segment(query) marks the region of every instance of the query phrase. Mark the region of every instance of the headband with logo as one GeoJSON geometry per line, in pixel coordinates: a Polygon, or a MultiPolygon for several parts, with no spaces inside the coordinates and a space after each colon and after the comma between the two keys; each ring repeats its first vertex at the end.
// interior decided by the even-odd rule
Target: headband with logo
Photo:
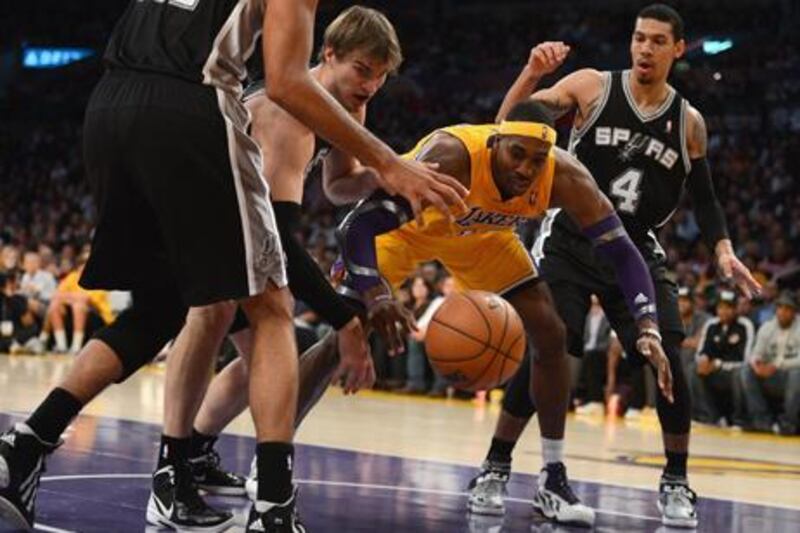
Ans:
{"type": "Polygon", "coordinates": [[[498,131],[499,135],[515,135],[529,137],[538,139],[550,144],[556,144],[557,134],[555,130],[549,126],[543,123],[524,121],[507,121],[505,120],[500,123],[498,131]]]}

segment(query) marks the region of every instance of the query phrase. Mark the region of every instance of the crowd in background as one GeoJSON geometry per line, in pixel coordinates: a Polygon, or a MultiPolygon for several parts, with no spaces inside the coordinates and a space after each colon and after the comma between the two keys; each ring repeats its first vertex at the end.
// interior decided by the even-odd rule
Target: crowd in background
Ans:
{"type": "MultiPolygon", "coordinates": [[[[704,114],[709,129],[709,160],[737,254],[764,285],[764,292],[752,302],[733,296],[716,283],[713,253],[703,242],[690,205],[682,205],[658,234],[685,300],[691,300],[694,311],[734,325],[750,335],[735,356],[709,344],[708,323],[688,314],[685,362],[695,399],[697,421],[769,429],[773,424],[767,409],[794,410],[789,400],[782,409],[772,397],[795,389],[800,339],[781,325],[796,307],[800,243],[800,167],[795,154],[800,152],[800,54],[794,25],[800,8],[792,1],[772,2],[769,10],[760,2],[725,1],[677,2],[687,22],[689,53],[675,67],[670,81],[704,114]],[[719,55],[703,56],[700,38],[732,38],[733,48],[719,55]],[[722,320],[727,308],[733,309],[734,321],[722,320]],[[777,360],[789,367],[763,370],[777,360]],[[756,391],[768,392],[764,401],[758,400],[756,391]]],[[[7,119],[0,123],[0,283],[3,306],[0,352],[75,351],[96,327],[109,320],[126,302],[121,295],[82,291],[74,282],[88,251],[95,209],[82,171],[80,114],[102,68],[98,58],[53,71],[35,72],[8,66],[27,44],[82,44],[101,52],[105,38],[126,2],[87,0],[80,7],[55,2],[46,17],[34,9],[7,28],[0,24],[0,89],[0,111],[7,119]]],[[[419,3],[367,2],[386,11],[397,27],[407,61],[369,106],[367,125],[400,152],[434,128],[458,122],[491,122],[504,94],[537,41],[562,39],[574,48],[566,64],[546,84],[580,67],[626,68],[630,27],[632,3],[621,1],[590,9],[565,2],[504,2],[502,11],[493,3],[443,0],[419,3]]],[[[599,319],[590,319],[586,353],[576,390],[576,403],[590,406],[614,397],[635,408],[648,402],[635,369],[627,368],[612,333],[598,328],[599,319]]],[[[421,334],[409,339],[405,355],[389,359],[377,340],[373,342],[380,387],[412,393],[447,394],[447,386],[427,365],[421,334]]],[[[309,184],[303,241],[326,272],[337,256],[333,227],[342,215],[320,196],[320,187],[309,184]]],[[[452,281],[435,265],[426,265],[399,294],[423,325],[452,281]]],[[[324,328],[311,310],[298,306],[298,326],[318,333],[324,328]]],[[[323,22],[331,19],[344,3],[331,2],[321,6],[323,22]]],[[[535,221],[521,229],[521,237],[530,244],[539,229],[535,221]]],[[[778,420],[778,430],[791,431],[791,421],[778,420]]],[[[568,116],[558,126],[563,133],[569,125],[568,116]]]]}

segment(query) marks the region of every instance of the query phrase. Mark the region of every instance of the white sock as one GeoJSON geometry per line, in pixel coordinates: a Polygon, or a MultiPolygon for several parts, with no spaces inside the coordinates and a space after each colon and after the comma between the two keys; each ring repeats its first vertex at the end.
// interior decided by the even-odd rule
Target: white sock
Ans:
{"type": "Polygon", "coordinates": [[[42,331],[39,336],[39,340],[44,344],[48,342],[50,334],[46,331],[42,331]]]}
{"type": "Polygon", "coordinates": [[[554,463],[563,462],[563,439],[559,440],[548,439],[543,437],[541,438],[542,448],[542,453],[543,461],[545,465],[554,463]]]}
{"type": "Polygon", "coordinates": [[[83,344],[84,336],[84,331],[75,331],[73,334],[72,348],[71,351],[76,353],[79,352],[83,344]]]}
{"type": "Polygon", "coordinates": [[[65,331],[63,330],[55,330],[54,335],[56,343],[56,348],[60,351],[67,351],[67,343],[65,331]]]}

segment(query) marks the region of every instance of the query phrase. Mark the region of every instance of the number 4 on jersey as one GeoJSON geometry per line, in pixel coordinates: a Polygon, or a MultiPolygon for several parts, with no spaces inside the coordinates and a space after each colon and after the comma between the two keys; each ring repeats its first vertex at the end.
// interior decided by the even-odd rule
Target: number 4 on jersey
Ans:
{"type": "Polygon", "coordinates": [[[641,193],[640,186],[643,175],[643,171],[635,168],[629,168],[610,182],[610,195],[617,199],[617,210],[629,214],[634,214],[638,207],[641,193]]]}

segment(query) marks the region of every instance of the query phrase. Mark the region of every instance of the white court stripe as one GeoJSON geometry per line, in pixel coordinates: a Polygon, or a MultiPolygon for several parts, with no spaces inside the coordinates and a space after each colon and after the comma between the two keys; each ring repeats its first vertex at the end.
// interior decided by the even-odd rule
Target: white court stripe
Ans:
{"type": "MultiPolygon", "coordinates": [[[[357,488],[398,492],[430,494],[458,497],[468,497],[466,492],[421,488],[362,483],[334,481],[301,479],[296,479],[295,483],[303,485],[312,485],[357,488]]],[[[53,476],[43,477],[41,481],[54,481],[90,479],[150,479],[152,474],[119,474],[98,474],[53,476]]],[[[601,509],[594,509],[597,513],[631,518],[660,523],[662,519],[648,516],[601,509]]],[[[520,503],[533,504],[532,500],[528,499],[507,497],[506,500],[520,503]]]]}
{"type": "MultiPolygon", "coordinates": [[[[317,480],[308,480],[296,479],[294,483],[311,485],[334,486],[338,486],[356,488],[361,488],[399,492],[413,492],[427,494],[435,494],[458,497],[468,497],[468,493],[462,492],[434,489],[371,484],[317,480]]],[[[595,508],[596,513],[632,518],[660,523],[662,519],[654,517],[595,508]]],[[[533,501],[529,499],[506,497],[506,500],[520,503],[524,503],[532,505],[533,501]]]]}
{"type": "Polygon", "coordinates": [[[73,531],[69,530],[62,529],[38,523],[34,523],[34,529],[37,530],[55,533],[78,533],[73,531]]]}

